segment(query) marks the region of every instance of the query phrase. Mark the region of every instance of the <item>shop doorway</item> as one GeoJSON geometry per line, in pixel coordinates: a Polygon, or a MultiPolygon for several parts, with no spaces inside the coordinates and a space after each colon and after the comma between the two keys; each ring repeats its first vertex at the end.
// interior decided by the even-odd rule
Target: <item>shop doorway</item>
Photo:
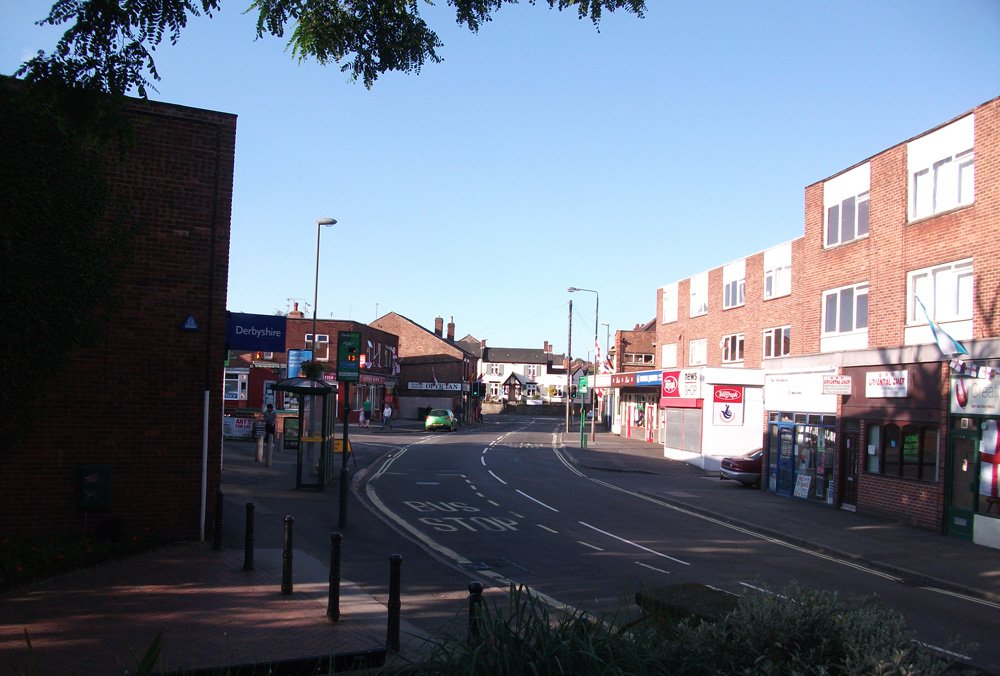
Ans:
{"type": "Polygon", "coordinates": [[[849,511],[856,511],[857,495],[857,476],[859,432],[848,427],[844,432],[841,438],[840,451],[840,485],[841,509],[849,511]]]}
{"type": "Polygon", "coordinates": [[[781,495],[791,496],[795,485],[794,446],[794,424],[770,424],[769,429],[769,472],[768,483],[769,489],[781,495]]]}
{"type": "Polygon", "coordinates": [[[972,541],[974,516],[978,497],[978,480],[979,439],[975,431],[950,430],[949,438],[947,473],[946,518],[946,531],[949,535],[972,541]]]}

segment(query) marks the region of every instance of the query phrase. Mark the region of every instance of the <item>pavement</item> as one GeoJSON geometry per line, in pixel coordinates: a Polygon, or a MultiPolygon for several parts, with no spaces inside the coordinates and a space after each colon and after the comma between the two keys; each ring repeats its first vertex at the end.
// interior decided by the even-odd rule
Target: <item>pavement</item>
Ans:
{"type": "MultiPolygon", "coordinates": [[[[244,544],[229,541],[219,552],[209,543],[178,544],[46,580],[0,595],[0,674],[75,674],[79,676],[133,673],[158,634],[163,633],[156,674],[214,674],[221,666],[282,663],[288,673],[326,673],[325,658],[336,657],[336,671],[416,658],[427,646],[427,634],[401,616],[399,650],[386,650],[389,618],[386,604],[349,580],[341,580],[338,621],[329,619],[329,566],[299,549],[292,548],[293,588],[289,595],[281,592],[284,561],[281,546],[255,547],[253,570],[244,570],[244,544]]],[[[623,487],[681,509],[704,515],[811,550],[827,553],[895,575],[910,584],[931,586],[1000,603],[1000,552],[873,515],[853,513],[720,480],[689,464],[663,459],[660,446],[600,432],[581,449],[578,434],[563,435],[563,451],[574,464],[623,487]]],[[[257,510],[279,515],[301,511],[311,498],[288,482],[287,467],[261,472],[245,442],[235,442],[240,451],[232,454],[227,441],[223,491],[239,496],[241,476],[254,475],[255,489],[267,497],[257,510]]],[[[379,436],[390,434],[374,428],[351,430],[352,440],[360,446],[368,441],[376,454],[379,436]]],[[[393,434],[422,432],[416,421],[395,420],[393,434]]],[[[226,506],[226,519],[232,518],[232,504],[226,506]]],[[[377,456],[367,453],[361,464],[377,456]]]]}

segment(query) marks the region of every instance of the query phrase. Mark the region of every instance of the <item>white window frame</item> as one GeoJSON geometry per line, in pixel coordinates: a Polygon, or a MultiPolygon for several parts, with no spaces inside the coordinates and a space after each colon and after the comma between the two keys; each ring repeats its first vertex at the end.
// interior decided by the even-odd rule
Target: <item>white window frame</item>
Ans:
{"type": "Polygon", "coordinates": [[[823,235],[825,248],[839,246],[868,236],[870,224],[870,163],[864,163],[824,183],[824,226],[823,235]],[[846,218],[845,214],[850,214],[850,219],[846,218]]]}
{"type": "Polygon", "coordinates": [[[671,344],[666,344],[661,346],[661,368],[673,368],[677,366],[677,346],[676,342],[671,344]]]}
{"type": "Polygon", "coordinates": [[[537,365],[533,364],[526,364],[524,372],[525,376],[531,379],[535,379],[537,376],[537,365]]]}
{"type": "Polygon", "coordinates": [[[249,374],[245,372],[226,371],[224,377],[224,400],[231,401],[248,400],[248,384],[249,374]]]}
{"type": "Polygon", "coordinates": [[[690,301],[689,316],[692,317],[702,316],[707,314],[709,305],[708,286],[708,273],[704,272],[690,277],[690,301]]]}
{"type": "Polygon", "coordinates": [[[651,353],[630,353],[626,352],[624,363],[628,365],[649,365],[654,363],[655,355],[651,353]]]}
{"type": "Polygon", "coordinates": [[[909,197],[908,202],[908,218],[911,222],[936,215],[953,209],[973,204],[975,199],[974,113],[908,143],[907,149],[909,197]]]}
{"type": "Polygon", "coordinates": [[[869,321],[869,284],[865,282],[860,284],[846,286],[828,290],[823,292],[821,309],[822,336],[831,336],[846,335],[867,332],[869,321]],[[851,324],[850,328],[844,329],[845,313],[842,308],[846,300],[851,303],[850,316],[851,324]],[[835,304],[834,312],[835,326],[831,329],[829,318],[831,301],[835,304]],[[864,308],[863,319],[863,326],[861,309],[864,308]],[[863,297],[864,303],[860,302],[863,297]]]}
{"type": "Polygon", "coordinates": [[[782,357],[790,354],[790,326],[767,328],[762,333],[762,359],[768,359],[782,357]]]}
{"type": "Polygon", "coordinates": [[[488,375],[503,375],[503,365],[499,363],[489,363],[488,368],[488,375]]]}
{"type": "Polygon", "coordinates": [[[525,396],[530,397],[535,397],[539,395],[539,391],[537,383],[530,382],[525,385],[525,396]]]}
{"type": "Polygon", "coordinates": [[[746,270],[745,259],[724,266],[723,271],[723,309],[729,309],[745,305],[745,277],[746,270]]]}
{"type": "Polygon", "coordinates": [[[329,361],[329,334],[316,333],[316,345],[313,345],[313,333],[306,333],[304,343],[305,341],[304,349],[313,349],[313,359],[316,361],[329,361]]]}
{"type": "Polygon", "coordinates": [[[791,243],[786,243],[765,251],[763,256],[764,278],[764,299],[767,300],[790,295],[792,270],[791,259],[791,243]]]}
{"type": "Polygon", "coordinates": [[[692,366],[707,365],[707,338],[689,340],[689,350],[688,365],[692,366]]]}
{"type": "Polygon", "coordinates": [[[665,324],[678,321],[678,290],[679,286],[677,282],[662,287],[662,313],[661,322],[665,324]]]}
{"type": "Polygon", "coordinates": [[[744,361],[744,356],[745,338],[743,333],[729,334],[724,336],[720,344],[722,349],[722,362],[726,364],[741,363],[744,361]]]}
{"type": "Polygon", "coordinates": [[[928,325],[927,318],[917,302],[918,295],[932,320],[939,323],[969,320],[973,319],[973,309],[974,295],[973,258],[960,260],[909,272],[907,276],[907,326],[928,325]]]}

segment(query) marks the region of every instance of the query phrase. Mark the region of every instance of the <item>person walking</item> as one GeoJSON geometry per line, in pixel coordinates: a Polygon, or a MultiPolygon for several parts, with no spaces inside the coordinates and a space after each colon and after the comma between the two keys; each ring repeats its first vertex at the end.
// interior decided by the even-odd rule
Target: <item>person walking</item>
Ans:
{"type": "Polygon", "coordinates": [[[392,408],[388,401],[387,401],[384,406],[382,414],[381,429],[385,429],[387,425],[391,430],[392,428],[391,419],[393,412],[392,408]]]}

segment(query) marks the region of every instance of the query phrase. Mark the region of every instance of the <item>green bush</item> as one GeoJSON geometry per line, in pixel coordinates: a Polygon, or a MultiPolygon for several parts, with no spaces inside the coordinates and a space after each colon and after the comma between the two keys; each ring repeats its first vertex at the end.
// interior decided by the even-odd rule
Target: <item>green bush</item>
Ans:
{"type": "Polygon", "coordinates": [[[732,674],[871,675],[930,675],[948,672],[950,663],[919,648],[901,617],[872,598],[847,606],[835,594],[789,589],[778,595],[754,594],[741,598],[735,610],[713,620],[682,620],[676,628],[676,638],[667,638],[651,621],[640,620],[619,627],[614,620],[600,621],[581,613],[557,614],[522,589],[511,589],[505,609],[484,604],[479,639],[451,638],[435,639],[426,659],[417,663],[388,665],[382,673],[421,676],[425,674],[483,676],[526,674],[537,676],[580,674],[625,675],[668,674],[699,676],[732,674]]]}
{"type": "Polygon", "coordinates": [[[63,573],[92,566],[105,561],[145,551],[152,548],[156,543],[148,528],[141,532],[118,538],[103,538],[79,536],[0,538],[0,592],[63,573]]]}

